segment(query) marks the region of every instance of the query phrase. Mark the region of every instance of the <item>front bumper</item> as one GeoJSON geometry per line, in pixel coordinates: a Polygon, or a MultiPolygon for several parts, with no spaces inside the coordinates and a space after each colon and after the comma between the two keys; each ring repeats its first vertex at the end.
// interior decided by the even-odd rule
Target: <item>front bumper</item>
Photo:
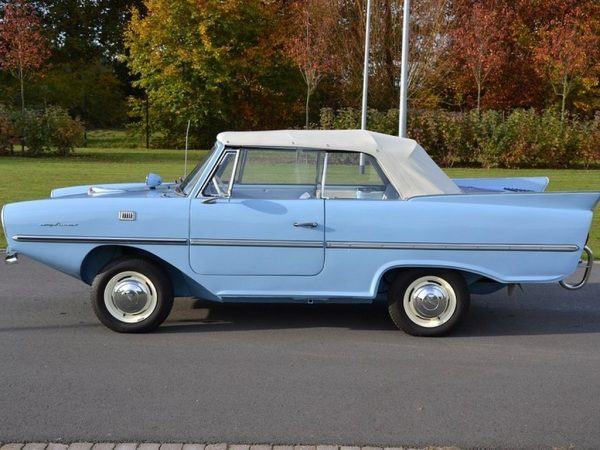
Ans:
{"type": "Polygon", "coordinates": [[[6,255],[5,259],[5,263],[8,264],[14,264],[18,263],[18,254],[16,253],[10,253],[6,255]]]}

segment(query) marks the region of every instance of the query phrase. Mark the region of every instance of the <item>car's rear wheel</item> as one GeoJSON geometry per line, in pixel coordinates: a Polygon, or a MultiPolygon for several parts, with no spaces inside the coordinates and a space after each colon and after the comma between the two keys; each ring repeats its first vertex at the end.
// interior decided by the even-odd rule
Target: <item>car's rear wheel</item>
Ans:
{"type": "Polygon", "coordinates": [[[167,317],[171,310],[173,302],[172,289],[168,278],[161,268],[144,259],[136,258],[122,258],[109,263],[94,279],[91,291],[91,301],[95,314],[102,323],[114,331],[135,333],[152,331],[160,325],[167,317]]]}
{"type": "Polygon", "coordinates": [[[470,295],[464,279],[459,273],[447,270],[425,269],[416,269],[399,273],[391,286],[388,301],[388,308],[390,316],[397,327],[409,334],[417,336],[438,336],[447,334],[457,326],[466,314],[470,303],[470,295]]]}

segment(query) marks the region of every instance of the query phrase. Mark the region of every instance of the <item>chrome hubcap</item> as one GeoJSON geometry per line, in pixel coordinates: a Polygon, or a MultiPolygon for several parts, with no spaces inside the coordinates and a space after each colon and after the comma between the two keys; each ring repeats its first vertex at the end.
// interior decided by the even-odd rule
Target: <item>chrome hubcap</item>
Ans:
{"type": "Polygon", "coordinates": [[[139,312],[144,309],[148,301],[148,293],[144,285],[132,280],[128,280],[117,283],[113,291],[112,298],[115,305],[121,310],[127,313],[134,314],[139,312]]]}
{"type": "Polygon", "coordinates": [[[446,309],[448,305],[448,295],[440,286],[433,284],[427,284],[418,288],[413,292],[412,297],[413,306],[419,315],[425,318],[434,318],[440,316],[446,309]]]}
{"type": "Polygon", "coordinates": [[[128,323],[134,323],[139,322],[149,317],[155,309],[157,305],[157,296],[155,287],[151,280],[141,273],[130,271],[119,273],[109,280],[104,291],[104,302],[108,311],[112,316],[120,321],[128,323]]]}
{"type": "Polygon", "coordinates": [[[403,301],[404,305],[404,309],[409,319],[418,325],[428,328],[440,326],[447,322],[453,315],[456,310],[457,302],[456,295],[453,288],[445,279],[435,276],[425,276],[417,279],[411,283],[405,292],[403,301]]]}

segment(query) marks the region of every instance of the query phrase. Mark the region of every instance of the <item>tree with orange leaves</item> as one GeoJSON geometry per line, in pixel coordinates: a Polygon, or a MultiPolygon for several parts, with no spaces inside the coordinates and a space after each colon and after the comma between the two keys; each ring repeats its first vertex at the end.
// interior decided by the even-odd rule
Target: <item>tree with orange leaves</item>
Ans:
{"type": "Polygon", "coordinates": [[[468,69],[476,86],[477,94],[476,111],[480,111],[482,93],[489,78],[493,73],[501,68],[505,61],[507,55],[503,44],[506,38],[506,28],[501,25],[509,21],[509,11],[499,2],[477,2],[473,4],[466,3],[458,13],[456,25],[451,35],[453,43],[452,47],[455,55],[455,60],[459,65],[468,69]]]}
{"type": "Polygon", "coordinates": [[[597,85],[599,81],[598,77],[600,61],[600,22],[597,15],[600,11],[600,7],[595,7],[596,14],[591,15],[582,6],[567,10],[562,18],[554,19],[540,29],[538,45],[534,49],[534,58],[535,68],[542,77],[548,80],[554,92],[561,100],[561,121],[565,119],[567,100],[578,84],[597,85]]]}
{"type": "Polygon", "coordinates": [[[298,27],[286,46],[287,54],[299,69],[306,84],[305,127],[309,128],[309,111],[310,99],[322,78],[335,70],[339,62],[333,39],[339,16],[335,2],[328,0],[299,0],[293,4],[293,21],[298,27]]]}
{"type": "Polygon", "coordinates": [[[13,3],[8,3],[4,9],[4,15],[0,22],[0,68],[9,71],[20,83],[21,106],[23,112],[25,108],[25,80],[32,74],[43,66],[49,55],[46,39],[42,32],[40,19],[32,5],[25,0],[17,0],[13,3]]]}

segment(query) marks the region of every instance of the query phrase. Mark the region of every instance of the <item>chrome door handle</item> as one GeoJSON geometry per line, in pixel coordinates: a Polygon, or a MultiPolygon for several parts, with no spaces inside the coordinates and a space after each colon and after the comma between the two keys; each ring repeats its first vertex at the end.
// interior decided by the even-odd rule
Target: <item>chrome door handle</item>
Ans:
{"type": "Polygon", "coordinates": [[[292,225],[295,227],[310,228],[314,228],[318,227],[318,223],[314,222],[296,222],[292,225]]]}

